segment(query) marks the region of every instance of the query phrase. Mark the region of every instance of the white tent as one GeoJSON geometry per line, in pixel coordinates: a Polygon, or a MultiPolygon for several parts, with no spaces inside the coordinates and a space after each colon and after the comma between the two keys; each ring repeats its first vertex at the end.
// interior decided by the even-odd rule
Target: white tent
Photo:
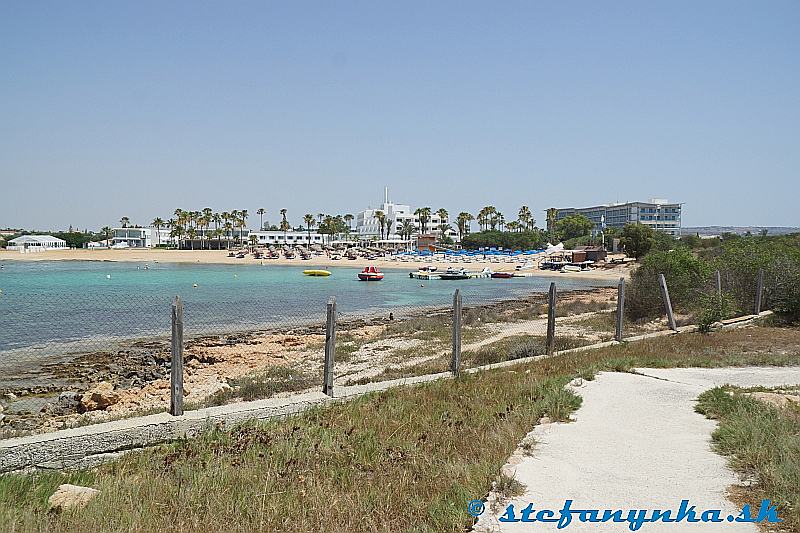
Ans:
{"type": "Polygon", "coordinates": [[[30,251],[40,251],[60,249],[66,249],[67,245],[66,241],[49,235],[24,235],[9,241],[8,250],[19,250],[23,252],[30,251]]]}

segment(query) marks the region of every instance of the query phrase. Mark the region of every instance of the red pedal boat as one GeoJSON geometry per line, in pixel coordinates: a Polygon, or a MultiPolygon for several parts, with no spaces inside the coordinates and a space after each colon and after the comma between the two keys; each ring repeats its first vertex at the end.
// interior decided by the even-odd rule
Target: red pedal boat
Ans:
{"type": "Polygon", "coordinates": [[[384,275],[377,267],[373,266],[369,266],[364,268],[362,272],[358,273],[358,278],[363,281],[378,281],[383,279],[384,275]]]}
{"type": "Polygon", "coordinates": [[[491,275],[492,278],[499,279],[509,279],[514,277],[513,273],[507,272],[493,272],[491,275]]]}

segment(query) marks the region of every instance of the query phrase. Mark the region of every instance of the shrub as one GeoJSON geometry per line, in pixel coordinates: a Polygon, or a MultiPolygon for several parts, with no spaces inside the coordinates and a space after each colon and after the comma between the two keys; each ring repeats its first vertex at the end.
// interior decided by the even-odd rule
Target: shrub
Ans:
{"type": "Polygon", "coordinates": [[[752,236],[725,240],[718,255],[714,260],[714,266],[720,270],[724,291],[730,296],[733,308],[740,313],[751,313],[753,309],[759,269],[764,271],[764,280],[763,309],[771,309],[792,321],[800,320],[800,234],[771,237],[752,236]]]}
{"type": "Polygon", "coordinates": [[[645,256],[640,265],[632,274],[626,301],[626,315],[633,320],[652,318],[663,315],[664,309],[658,279],[660,272],[665,275],[673,309],[677,312],[686,312],[698,309],[698,299],[709,285],[712,269],[710,264],[704,260],[696,257],[687,250],[682,248],[666,252],[653,252],[645,256]]]}
{"type": "Polygon", "coordinates": [[[654,241],[652,227],[642,224],[632,223],[624,226],[621,236],[621,244],[624,248],[627,255],[634,257],[638,259],[646,255],[650,250],[654,241]]]}
{"type": "Polygon", "coordinates": [[[697,320],[700,331],[704,333],[710,332],[712,324],[728,318],[732,315],[730,300],[724,295],[720,296],[715,294],[710,295],[703,295],[701,298],[701,310],[697,316],[697,320]]]}

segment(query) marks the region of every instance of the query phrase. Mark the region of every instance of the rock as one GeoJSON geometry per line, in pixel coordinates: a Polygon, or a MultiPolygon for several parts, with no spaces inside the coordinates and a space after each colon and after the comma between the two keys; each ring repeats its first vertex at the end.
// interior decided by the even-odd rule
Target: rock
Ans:
{"type": "Polygon", "coordinates": [[[98,410],[103,410],[119,401],[119,394],[115,392],[112,384],[107,382],[102,382],[97,385],[85,393],[81,398],[79,407],[79,411],[84,412],[98,410]]]}
{"type": "Polygon", "coordinates": [[[97,496],[101,491],[92,488],[66,484],[62,484],[48,500],[49,508],[50,511],[59,512],[69,509],[75,508],[79,509],[85,507],[87,503],[97,496]]]}
{"type": "Polygon", "coordinates": [[[70,391],[66,391],[59,394],[57,404],[61,407],[65,409],[77,409],[81,398],[79,392],[70,391]]]}
{"type": "Polygon", "coordinates": [[[543,417],[539,419],[539,424],[543,425],[544,424],[548,424],[552,423],[552,419],[548,416],[543,416],[543,417]]]}
{"type": "Polygon", "coordinates": [[[584,380],[581,378],[575,378],[570,382],[570,386],[575,387],[580,387],[584,385],[584,380]]]}
{"type": "Polygon", "coordinates": [[[771,405],[779,409],[785,409],[792,405],[800,406],[800,396],[771,392],[754,392],[748,394],[753,398],[771,405]]]}
{"type": "Polygon", "coordinates": [[[6,399],[10,401],[13,401],[17,399],[17,397],[15,394],[11,393],[7,393],[5,396],[6,399]]]}
{"type": "Polygon", "coordinates": [[[0,406],[0,414],[2,414],[4,410],[3,406],[1,404],[0,406]]]}

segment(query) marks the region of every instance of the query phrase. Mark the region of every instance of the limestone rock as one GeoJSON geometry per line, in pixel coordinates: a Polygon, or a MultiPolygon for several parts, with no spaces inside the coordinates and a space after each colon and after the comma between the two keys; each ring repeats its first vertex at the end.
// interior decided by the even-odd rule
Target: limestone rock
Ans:
{"type": "Polygon", "coordinates": [[[773,392],[754,392],[749,394],[751,397],[774,406],[780,409],[785,409],[792,405],[800,406],[800,396],[773,392]]]}
{"type": "Polygon", "coordinates": [[[62,484],[48,500],[49,508],[51,511],[58,512],[69,509],[75,508],[79,509],[85,507],[88,503],[101,492],[96,489],[68,484],[62,484]]]}
{"type": "Polygon", "coordinates": [[[120,397],[118,393],[114,391],[113,384],[106,382],[101,382],[85,393],[80,400],[80,411],[84,412],[86,411],[103,410],[119,401],[120,397]]]}

